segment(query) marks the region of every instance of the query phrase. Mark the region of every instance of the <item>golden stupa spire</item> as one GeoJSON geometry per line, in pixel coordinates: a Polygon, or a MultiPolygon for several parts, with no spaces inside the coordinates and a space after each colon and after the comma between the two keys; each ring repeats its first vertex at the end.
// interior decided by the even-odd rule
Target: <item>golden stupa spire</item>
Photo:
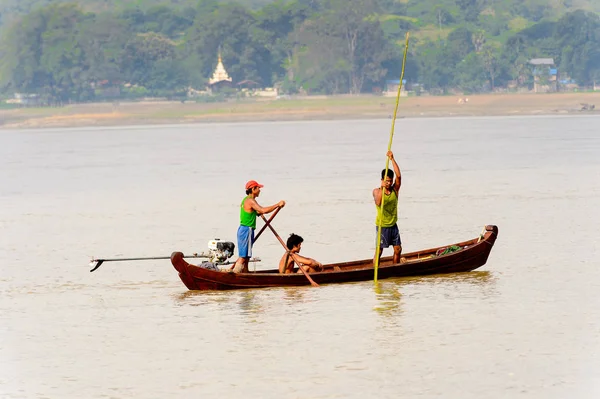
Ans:
{"type": "Polygon", "coordinates": [[[222,62],[221,51],[220,52],[220,47],[219,45],[218,58],[218,62],[214,72],[212,76],[209,80],[209,84],[214,84],[223,81],[227,81],[232,82],[232,78],[228,75],[222,62]]]}

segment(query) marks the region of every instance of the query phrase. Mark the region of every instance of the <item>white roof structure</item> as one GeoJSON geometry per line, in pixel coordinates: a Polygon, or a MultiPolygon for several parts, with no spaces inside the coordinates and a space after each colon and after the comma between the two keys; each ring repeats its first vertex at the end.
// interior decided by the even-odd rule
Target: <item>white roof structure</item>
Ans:
{"type": "Polygon", "coordinates": [[[212,76],[209,80],[209,84],[211,85],[219,82],[226,81],[232,82],[232,78],[230,77],[229,76],[225,69],[224,64],[223,66],[221,55],[219,54],[218,58],[218,62],[214,72],[212,76]]]}
{"type": "Polygon", "coordinates": [[[554,65],[554,61],[553,58],[534,58],[529,61],[530,64],[535,65],[554,65]]]}

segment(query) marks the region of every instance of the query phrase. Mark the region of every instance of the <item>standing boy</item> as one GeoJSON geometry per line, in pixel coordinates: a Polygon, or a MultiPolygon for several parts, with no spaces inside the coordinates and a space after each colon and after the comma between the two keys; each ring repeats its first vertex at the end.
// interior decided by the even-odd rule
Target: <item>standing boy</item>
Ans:
{"type": "Polygon", "coordinates": [[[400,169],[395,160],[392,152],[388,150],[387,155],[392,163],[394,171],[388,168],[386,177],[385,168],[381,173],[381,183],[380,187],[373,190],[373,196],[376,207],[377,205],[376,233],[379,234],[380,216],[381,218],[381,236],[379,253],[375,253],[374,262],[381,257],[384,248],[388,248],[390,245],[393,246],[394,253],[393,260],[394,264],[400,263],[402,250],[400,234],[397,224],[398,210],[398,195],[401,184],[401,174],[400,169]],[[383,207],[381,214],[379,212],[379,207],[381,206],[382,196],[384,194],[383,207]],[[396,177],[394,181],[394,173],[395,171],[396,177]]]}

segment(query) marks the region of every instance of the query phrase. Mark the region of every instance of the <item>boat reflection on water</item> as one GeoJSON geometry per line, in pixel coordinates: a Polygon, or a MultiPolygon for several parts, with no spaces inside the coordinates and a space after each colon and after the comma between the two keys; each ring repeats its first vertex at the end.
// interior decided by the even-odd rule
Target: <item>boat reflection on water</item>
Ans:
{"type": "Polygon", "coordinates": [[[402,301],[402,290],[414,286],[427,285],[425,286],[445,285],[460,290],[460,286],[465,284],[483,288],[483,297],[489,297],[495,294],[495,285],[496,279],[492,273],[488,271],[472,271],[474,272],[424,276],[404,278],[397,278],[380,281],[374,284],[373,290],[378,304],[372,308],[377,313],[383,316],[397,315],[402,313],[401,305],[402,301]]]}
{"type": "Polygon", "coordinates": [[[306,287],[286,287],[282,289],[283,295],[281,299],[290,304],[303,303],[306,301],[306,287]]]}
{"type": "Polygon", "coordinates": [[[377,304],[373,308],[373,310],[383,316],[390,316],[401,313],[401,303],[402,295],[399,289],[403,284],[399,281],[392,281],[388,280],[386,281],[379,281],[374,284],[374,289],[376,296],[377,304]]]}
{"type": "Polygon", "coordinates": [[[434,284],[455,284],[462,283],[485,286],[496,282],[491,271],[472,271],[465,273],[457,273],[449,274],[431,275],[412,277],[400,278],[391,280],[389,281],[394,281],[402,285],[425,284],[429,285],[434,284]]]}
{"type": "MultiPolygon", "coordinates": [[[[302,314],[315,310],[311,307],[316,304],[320,308],[327,305],[335,307],[336,301],[347,299],[348,293],[347,289],[363,291],[372,289],[374,293],[372,310],[383,319],[385,324],[389,326],[396,325],[401,319],[401,315],[407,311],[403,307],[410,298],[432,299],[437,300],[439,295],[449,295],[448,292],[468,293],[480,298],[488,298],[496,295],[495,283],[497,279],[491,271],[474,271],[465,273],[445,274],[414,277],[394,278],[379,281],[355,282],[320,288],[312,288],[308,286],[227,291],[185,291],[174,296],[176,306],[195,306],[206,307],[208,311],[213,311],[238,314],[252,322],[258,321],[257,317],[277,311],[279,305],[283,304],[288,308],[287,312],[299,310],[302,314]]],[[[352,296],[361,295],[355,291],[352,296]]]]}
{"type": "Polygon", "coordinates": [[[186,306],[201,307],[205,308],[203,311],[194,313],[199,317],[205,317],[210,313],[219,313],[223,315],[236,315],[241,317],[245,322],[254,323],[261,322],[260,316],[270,312],[269,290],[251,290],[225,291],[189,291],[175,295],[174,300],[176,306],[186,306]]]}
{"type": "Polygon", "coordinates": [[[238,305],[240,309],[240,314],[245,315],[256,315],[264,312],[264,307],[257,298],[257,294],[261,294],[255,290],[247,290],[239,293],[238,298],[238,305]]]}
{"type": "Polygon", "coordinates": [[[212,291],[214,292],[189,291],[173,295],[176,306],[203,306],[217,304],[230,304],[234,298],[226,292],[212,291]]]}

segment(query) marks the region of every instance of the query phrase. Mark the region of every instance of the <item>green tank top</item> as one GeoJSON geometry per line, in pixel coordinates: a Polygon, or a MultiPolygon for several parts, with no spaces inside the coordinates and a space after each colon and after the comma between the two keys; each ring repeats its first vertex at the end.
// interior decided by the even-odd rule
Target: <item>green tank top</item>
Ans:
{"type": "Polygon", "coordinates": [[[244,204],[246,200],[250,197],[248,196],[247,196],[242,200],[240,208],[240,225],[247,226],[255,229],[256,227],[256,221],[257,213],[254,209],[250,212],[246,212],[244,208],[244,204]]]}
{"type": "MultiPolygon", "coordinates": [[[[398,212],[397,208],[398,206],[398,197],[395,191],[393,189],[390,194],[386,194],[384,190],[383,208],[382,211],[382,227],[390,227],[394,226],[397,222],[397,218],[398,212]]],[[[379,206],[377,206],[376,226],[379,226],[380,217],[379,212],[379,206]]]]}

